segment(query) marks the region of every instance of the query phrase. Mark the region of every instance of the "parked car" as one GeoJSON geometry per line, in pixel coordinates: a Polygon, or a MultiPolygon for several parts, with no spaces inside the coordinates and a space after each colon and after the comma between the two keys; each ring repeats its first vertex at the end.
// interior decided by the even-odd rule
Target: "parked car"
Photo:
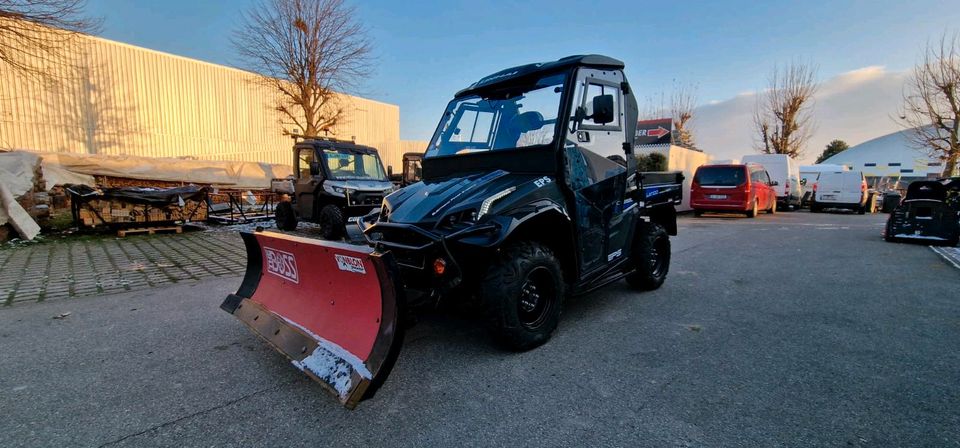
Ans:
{"type": "Polygon", "coordinates": [[[811,212],[818,213],[828,208],[837,209],[849,209],[861,214],[866,213],[868,195],[866,182],[861,171],[833,171],[833,172],[820,172],[813,187],[813,200],[811,204],[811,212]]]}
{"type": "Polygon", "coordinates": [[[690,204],[697,217],[706,212],[726,212],[745,213],[747,217],[755,217],[760,210],[773,214],[777,209],[777,197],[773,187],[777,186],[778,182],[770,179],[769,175],[761,164],[726,164],[722,165],[705,165],[698,168],[692,181],[690,204]]]}
{"type": "Polygon", "coordinates": [[[813,200],[813,184],[817,183],[817,178],[823,171],[850,171],[850,169],[843,165],[830,165],[821,163],[814,165],[800,165],[800,188],[803,190],[800,199],[800,207],[808,207],[813,200]]]}
{"type": "Polygon", "coordinates": [[[771,180],[779,184],[774,189],[777,197],[778,209],[791,211],[800,208],[802,195],[799,166],[795,163],[791,157],[785,154],[753,154],[742,157],[742,163],[754,163],[761,164],[769,175],[771,180]]]}

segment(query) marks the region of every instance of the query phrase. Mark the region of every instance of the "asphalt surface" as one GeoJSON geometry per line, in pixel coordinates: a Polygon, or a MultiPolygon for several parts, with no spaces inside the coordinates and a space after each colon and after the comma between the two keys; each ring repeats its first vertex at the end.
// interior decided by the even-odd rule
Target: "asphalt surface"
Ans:
{"type": "Polygon", "coordinates": [[[587,296],[568,301],[559,331],[547,345],[523,354],[504,353],[491,345],[478,321],[459,314],[430,314],[410,331],[398,364],[379,395],[351,411],[344,409],[236,320],[216,307],[239,283],[239,278],[222,278],[107,296],[18,305],[0,312],[0,446],[584,446],[960,446],[960,272],[926,246],[884,243],[880,237],[884,217],[796,212],[752,219],[712,217],[685,218],[673,243],[673,266],[662,289],[638,295],[622,282],[587,296]]]}

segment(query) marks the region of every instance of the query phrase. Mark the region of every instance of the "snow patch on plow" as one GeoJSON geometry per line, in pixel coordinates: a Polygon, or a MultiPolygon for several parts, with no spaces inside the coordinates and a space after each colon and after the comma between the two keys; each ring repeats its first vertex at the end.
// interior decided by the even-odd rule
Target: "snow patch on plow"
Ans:
{"type": "Polygon", "coordinates": [[[361,359],[338,345],[319,336],[293,321],[283,318],[285,322],[308,335],[318,344],[316,348],[311,354],[300,361],[292,361],[293,365],[302,371],[309,372],[332,387],[341,399],[346,399],[353,387],[352,372],[355,372],[363,378],[368,380],[372,379],[372,374],[361,359]]]}
{"type": "Polygon", "coordinates": [[[345,399],[353,388],[352,376],[353,368],[349,362],[331,352],[319,344],[312,353],[301,361],[293,361],[292,364],[302,371],[309,372],[333,388],[341,399],[345,399]]]}

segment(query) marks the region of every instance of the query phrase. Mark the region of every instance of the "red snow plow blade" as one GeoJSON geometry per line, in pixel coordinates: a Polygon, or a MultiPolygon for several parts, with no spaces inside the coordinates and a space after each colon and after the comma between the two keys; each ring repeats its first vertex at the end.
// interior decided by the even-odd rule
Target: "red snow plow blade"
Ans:
{"type": "Polygon", "coordinates": [[[370,248],[267,232],[241,233],[248,255],[246,274],[238,291],[225,299],[220,308],[237,317],[278,350],[290,358],[295,366],[320,383],[345,406],[352,409],[361,400],[371,396],[386,378],[400,351],[402,331],[399,321],[401,299],[396,266],[390,253],[379,253],[370,248]]]}

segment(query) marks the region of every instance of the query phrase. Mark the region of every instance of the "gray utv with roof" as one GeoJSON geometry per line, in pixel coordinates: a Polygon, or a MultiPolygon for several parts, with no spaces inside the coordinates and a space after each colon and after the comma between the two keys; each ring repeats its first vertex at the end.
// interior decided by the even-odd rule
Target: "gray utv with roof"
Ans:
{"type": "Polygon", "coordinates": [[[285,194],[277,205],[275,215],[277,227],[282,230],[295,230],[299,219],[319,223],[321,236],[325,239],[336,240],[343,238],[347,218],[365,215],[380,207],[383,197],[396,189],[387,177],[376,149],[346,141],[322,138],[310,138],[295,143],[293,150],[294,178],[273,180],[274,190],[285,194]]]}

